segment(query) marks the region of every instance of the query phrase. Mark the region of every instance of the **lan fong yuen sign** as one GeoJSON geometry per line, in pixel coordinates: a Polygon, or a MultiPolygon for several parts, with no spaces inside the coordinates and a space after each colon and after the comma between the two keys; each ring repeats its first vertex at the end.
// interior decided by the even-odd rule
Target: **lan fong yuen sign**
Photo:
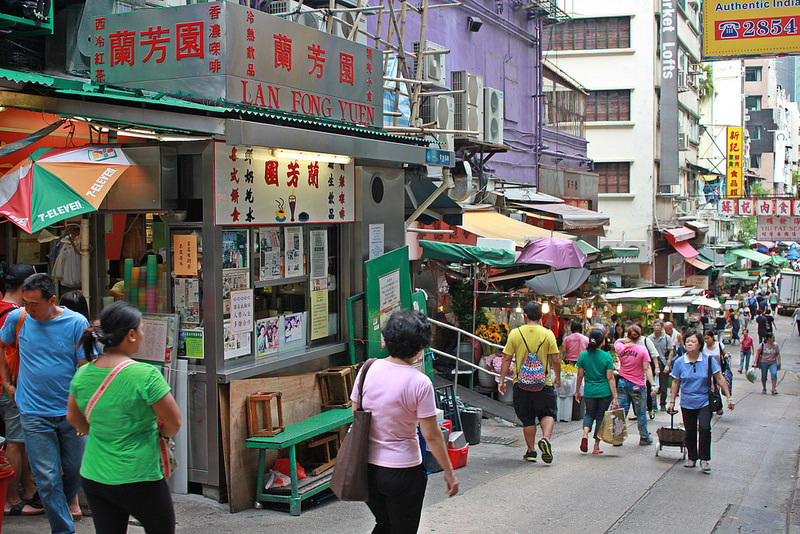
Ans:
{"type": "Polygon", "coordinates": [[[96,18],[93,39],[92,75],[95,84],[107,84],[246,104],[346,122],[378,126],[382,125],[382,55],[379,50],[230,2],[211,2],[155,10],[148,9],[96,18]]]}

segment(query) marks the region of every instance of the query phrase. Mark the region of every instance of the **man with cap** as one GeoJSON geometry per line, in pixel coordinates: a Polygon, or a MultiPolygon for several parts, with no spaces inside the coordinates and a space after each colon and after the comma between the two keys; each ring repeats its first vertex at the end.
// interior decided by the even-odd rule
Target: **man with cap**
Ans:
{"type": "MultiPolygon", "coordinates": [[[[36,489],[25,453],[24,436],[20,421],[19,409],[9,400],[7,391],[0,389],[0,413],[5,425],[6,455],[15,474],[8,482],[4,514],[9,515],[36,515],[44,513],[41,506],[33,506],[29,503],[34,497],[36,489]],[[24,491],[21,497],[18,486],[21,482],[24,491]]],[[[22,305],[22,284],[27,277],[35,273],[34,266],[27,264],[15,264],[5,274],[5,294],[0,304],[0,329],[3,326],[9,313],[22,305]]],[[[4,357],[9,368],[12,384],[16,385],[19,362],[19,357],[16,343],[6,347],[4,357]]]]}

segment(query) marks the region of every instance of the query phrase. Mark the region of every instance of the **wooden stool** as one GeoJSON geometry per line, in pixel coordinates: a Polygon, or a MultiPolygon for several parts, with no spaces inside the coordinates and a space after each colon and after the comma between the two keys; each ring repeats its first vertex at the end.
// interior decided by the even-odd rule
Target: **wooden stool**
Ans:
{"type": "Polygon", "coordinates": [[[247,406],[248,414],[248,428],[250,437],[271,437],[283,431],[285,427],[283,422],[282,405],[282,392],[258,392],[248,396],[248,402],[247,406]],[[273,407],[272,402],[274,398],[277,410],[277,425],[273,425],[273,407]]]}
{"type": "Polygon", "coordinates": [[[318,373],[323,408],[346,408],[351,407],[352,403],[350,397],[353,390],[355,374],[352,366],[345,366],[343,367],[334,367],[318,373]]]}
{"type": "Polygon", "coordinates": [[[312,477],[320,474],[334,465],[336,460],[341,441],[339,431],[328,433],[317,439],[307,442],[307,446],[309,450],[319,448],[322,453],[322,461],[309,465],[316,466],[308,472],[312,477]]]}

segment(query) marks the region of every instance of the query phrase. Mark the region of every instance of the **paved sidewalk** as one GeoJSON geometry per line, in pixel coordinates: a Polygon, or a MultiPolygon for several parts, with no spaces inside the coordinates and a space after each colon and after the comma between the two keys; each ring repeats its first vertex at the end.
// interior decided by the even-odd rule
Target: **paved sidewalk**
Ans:
{"type": "MultiPolygon", "coordinates": [[[[462,487],[458,496],[446,499],[441,473],[430,476],[420,532],[453,533],[525,533],[543,530],[550,533],[640,532],[662,530],[679,533],[788,532],[800,534],[800,492],[797,487],[800,438],[800,335],[789,335],[790,319],[778,316],[776,322],[783,363],[779,376],[779,396],[761,395],[760,381],[753,385],[734,370],[733,392],[737,409],[714,419],[712,445],[712,475],[683,468],[678,448],[665,449],[655,458],[655,446],[639,447],[636,424],[630,425],[631,438],[619,449],[604,444],[604,455],[587,455],[579,452],[580,422],[558,423],[552,440],[555,459],[552,464],[522,462],[524,448],[520,429],[483,420],[483,435],[517,438],[517,442],[509,446],[484,444],[470,448],[468,466],[456,471],[462,487]]],[[[299,518],[277,509],[251,510],[229,515],[227,506],[195,495],[175,497],[178,532],[197,533],[301,532],[358,534],[371,531],[374,521],[364,503],[345,503],[330,499],[315,505],[305,505],[299,518]]],[[[39,518],[4,518],[5,532],[39,533],[48,531],[46,520],[39,518]]],[[[650,432],[668,423],[668,414],[660,413],[649,424],[650,432]]],[[[76,525],[79,533],[94,532],[89,517],[76,525]]],[[[738,368],[738,346],[731,346],[734,363],[738,368]]],[[[143,532],[142,528],[130,527],[129,533],[143,532]]]]}

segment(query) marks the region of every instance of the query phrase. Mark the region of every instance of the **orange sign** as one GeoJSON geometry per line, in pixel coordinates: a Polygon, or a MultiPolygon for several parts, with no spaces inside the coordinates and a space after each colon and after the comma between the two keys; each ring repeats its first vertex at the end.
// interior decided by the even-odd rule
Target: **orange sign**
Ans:
{"type": "Polygon", "coordinates": [[[175,275],[180,276],[197,276],[197,235],[173,235],[174,253],[174,267],[175,275]]]}

